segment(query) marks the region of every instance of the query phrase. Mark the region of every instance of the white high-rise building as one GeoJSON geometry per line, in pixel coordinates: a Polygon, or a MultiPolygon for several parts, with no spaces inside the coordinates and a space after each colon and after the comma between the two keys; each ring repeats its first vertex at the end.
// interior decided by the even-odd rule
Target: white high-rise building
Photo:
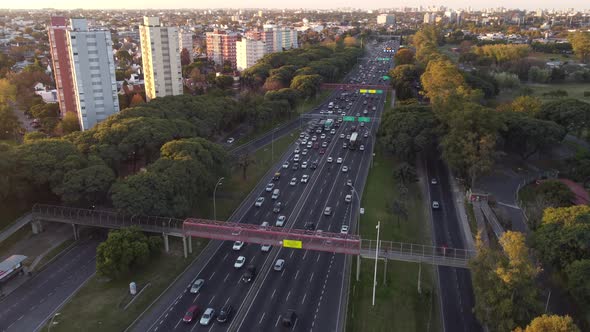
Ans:
{"type": "Polygon", "coordinates": [[[272,30],[273,34],[273,52],[280,52],[287,49],[298,48],[298,43],[297,30],[292,27],[284,27],[272,25],[264,25],[264,30],[267,31],[272,30]]]}
{"type": "Polygon", "coordinates": [[[175,27],[166,27],[161,25],[158,17],[144,17],[144,24],[139,26],[146,97],[149,100],[159,97],[175,95],[181,95],[183,92],[183,84],[182,80],[178,29],[175,27]]]}
{"type": "Polygon", "coordinates": [[[81,130],[88,130],[111,115],[119,112],[119,106],[115,73],[115,66],[112,48],[112,41],[110,31],[106,30],[89,29],[86,19],[71,19],[70,29],[67,33],[68,50],[71,64],[78,117],[80,124],[81,130]]]}
{"type": "Polygon", "coordinates": [[[190,31],[184,30],[180,30],[179,33],[179,49],[182,51],[183,48],[185,48],[190,52],[188,53],[192,53],[193,45],[193,33],[190,31]]]}
{"type": "Polygon", "coordinates": [[[267,46],[265,40],[260,40],[243,37],[242,39],[236,42],[236,51],[237,69],[241,71],[252,66],[256,64],[256,62],[266,54],[267,46]]]}
{"type": "Polygon", "coordinates": [[[384,25],[394,25],[395,23],[395,16],[392,14],[381,14],[377,16],[377,24],[384,25]]]}

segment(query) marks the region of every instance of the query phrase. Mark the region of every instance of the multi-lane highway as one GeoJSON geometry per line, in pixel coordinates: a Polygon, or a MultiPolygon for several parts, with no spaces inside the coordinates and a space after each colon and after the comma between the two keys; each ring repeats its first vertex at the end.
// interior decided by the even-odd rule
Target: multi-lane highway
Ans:
{"type": "MultiPolygon", "coordinates": [[[[233,243],[222,243],[192,280],[201,278],[206,281],[197,294],[191,294],[186,286],[163,312],[155,317],[149,329],[153,331],[220,331],[229,329],[243,331],[271,331],[281,328],[281,318],[287,310],[294,310],[298,317],[292,330],[329,331],[341,330],[346,308],[341,305],[348,289],[345,283],[345,255],[273,247],[270,252],[262,252],[260,245],[247,244],[239,250],[232,250],[233,243]],[[199,325],[200,313],[191,324],[183,322],[184,313],[193,305],[198,305],[201,313],[206,308],[211,307],[217,310],[226,305],[232,305],[235,311],[229,321],[224,324],[214,322],[207,327],[199,325]],[[244,283],[241,279],[245,267],[250,264],[255,265],[258,273],[252,283],[244,283]],[[278,258],[285,260],[285,268],[279,272],[271,268],[278,258]],[[233,264],[238,256],[246,257],[245,266],[237,270],[233,264]]],[[[233,220],[253,224],[261,224],[265,221],[273,225],[280,214],[286,217],[285,228],[304,228],[306,223],[313,222],[314,229],[329,232],[340,232],[342,225],[349,225],[352,232],[355,226],[358,203],[353,195],[353,202],[345,202],[345,196],[353,193],[347,181],[351,181],[358,191],[362,191],[370,162],[375,133],[383,107],[385,94],[370,97],[355,93],[340,98],[342,91],[337,91],[313,113],[336,119],[346,115],[371,117],[371,121],[361,128],[359,122],[343,122],[333,131],[316,126],[310,128],[290,150],[265,177],[233,220]],[[344,148],[344,143],[350,143],[346,136],[353,132],[354,125],[360,137],[356,149],[344,148]],[[280,189],[279,199],[271,200],[271,193],[265,190],[266,183],[274,183],[273,189],[280,189]],[[310,143],[318,143],[317,148],[308,148],[304,155],[302,141],[307,139],[310,143]],[[332,109],[333,114],[327,114],[329,101],[340,107],[332,109]],[[279,213],[272,212],[276,202],[281,202],[282,206],[279,213]],[[265,197],[261,207],[254,206],[257,197],[265,197]],[[299,168],[293,169],[295,154],[299,154],[299,168]],[[274,170],[281,173],[279,181],[273,181],[274,170]],[[307,183],[300,182],[304,174],[310,176],[307,183]],[[323,214],[327,206],[332,209],[331,215],[323,214]],[[317,169],[310,167],[317,160],[317,169]],[[303,162],[308,162],[307,168],[302,168],[303,162]],[[336,110],[344,110],[340,115],[336,110]],[[349,170],[343,171],[344,165],[349,170]]],[[[365,62],[346,79],[360,84],[376,84],[389,68],[390,63],[365,62]]],[[[368,50],[367,58],[372,59],[381,54],[382,46],[368,50]]]]}

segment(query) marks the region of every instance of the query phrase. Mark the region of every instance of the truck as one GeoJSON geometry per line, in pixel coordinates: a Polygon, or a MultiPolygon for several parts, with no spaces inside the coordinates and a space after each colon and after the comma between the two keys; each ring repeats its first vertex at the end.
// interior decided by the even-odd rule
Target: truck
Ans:
{"type": "Polygon", "coordinates": [[[325,130],[330,130],[332,127],[334,123],[334,120],[332,119],[328,119],[326,120],[325,121],[324,126],[325,130]]]}
{"type": "Polygon", "coordinates": [[[356,147],[357,142],[358,134],[357,132],[353,132],[350,137],[349,144],[349,148],[352,150],[354,150],[356,147]]]}

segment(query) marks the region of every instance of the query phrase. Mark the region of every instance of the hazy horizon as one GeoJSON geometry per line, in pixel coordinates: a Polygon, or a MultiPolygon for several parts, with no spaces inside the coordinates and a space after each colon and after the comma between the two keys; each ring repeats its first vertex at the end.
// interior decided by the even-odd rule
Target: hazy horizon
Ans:
{"type": "Polygon", "coordinates": [[[503,7],[511,9],[524,9],[528,10],[545,9],[564,9],[573,8],[577,10],[590,9],[590,1],[584,5],[578,0],[566,0],[562,1],[548,0],[540,0],[533,2],[529,0],[497,1],[465,0],[427,1],[412,0],[406,1],[371,0],[366,0],[361,4],[347,0],[328,0],[320,2],[311,0],[303,0],[293,1],[293,5],[289,4],[277,7],[277,2],[272,0],[261,0],[249,1],[244,7],[244,1],[236,0],[226,0],[221,7],[219,1],[207,0],[201,0],[192,6],[188,7],[186,1],[175,0],[161,1],[149,0],[135,3],[142,8],[129,7],[127,3],[113,0],[105,0],[98,2],[86,2],[81,5],[80,1],[68,0],[57,0],[50,3],[44,0],[29,0],[24,7],[21,2],[13,2],[2,9],[39,9],[43,8],[66,9],[182,9],[245,9],[249,8],[286,9],[326,9],[349,8],[369,9],[429,6],[433,5],[456,9],[471,7],[474,11],[478,9],[503,7]]]}

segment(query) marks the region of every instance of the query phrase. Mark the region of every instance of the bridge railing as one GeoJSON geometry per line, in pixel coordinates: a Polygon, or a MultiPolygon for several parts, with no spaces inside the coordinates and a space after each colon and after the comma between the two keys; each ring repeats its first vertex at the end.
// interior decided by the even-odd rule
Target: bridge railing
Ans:
{"type": "Polygon", "coordinates": [[[121,228],[133,226],[137,226],[145,231],[161,233],[182,233],[182,226],[183,220],[181,219],[151,216],[129,215],[120,214],[114,211],[78,208],[40,204],[35,204],[32,209],[33,219],[63,222],[75,224],[111,228],[121,228]]]}
{"type": "MultiPolygon", "coordinates": [[[[401,242],[385,241],[379,240],[379,256],[384,257],[392,254],[408,256],[421,257],[425,259],[430,258],[437,259],[456,260],[467,261],[476,256],[476,251],[471,250],[432,246],[419,244],[405,243],[401,242]]],[[[374,252],[376,250],[377,242],[376,240],[367,240],[363,239],[361,242],[361,250],[374,252]]]]}

